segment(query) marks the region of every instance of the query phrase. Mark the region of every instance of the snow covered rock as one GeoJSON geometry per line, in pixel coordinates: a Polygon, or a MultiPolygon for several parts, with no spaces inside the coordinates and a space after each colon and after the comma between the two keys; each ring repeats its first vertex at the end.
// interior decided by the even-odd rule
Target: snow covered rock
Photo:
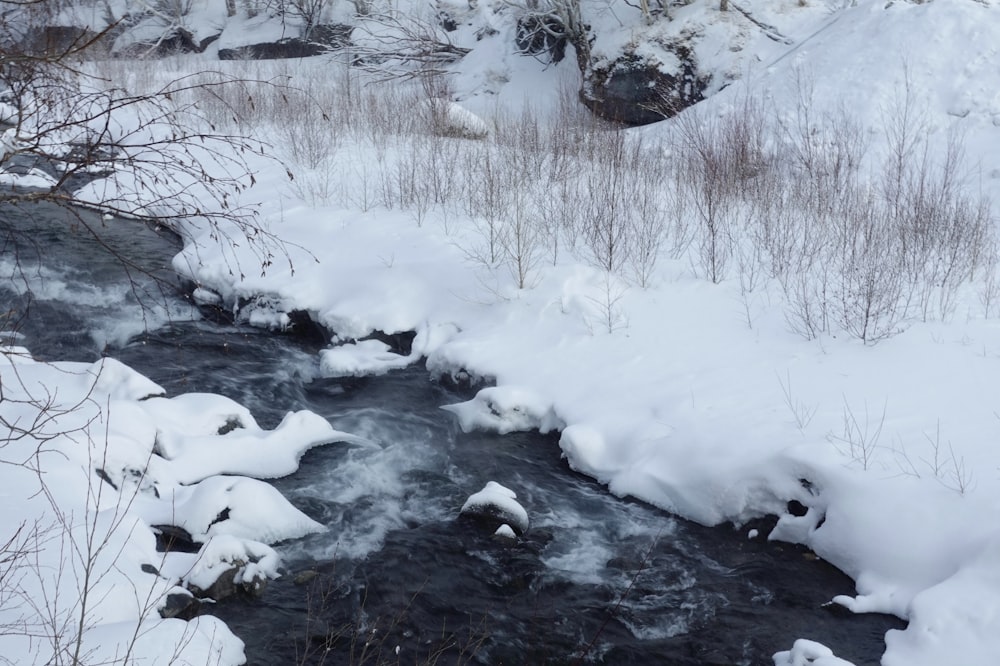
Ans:
{"type": "Polygon", "coordinates": [[[704,75],[699,73],[691,51],[679,43],[663,47],[658,58],[640,57],[633,53],[625,53],[616,59],[591,65],[585,76],[581,99],[594,114],[606,119],[631,125],[643,125],[663,120],[702,100],[706,82],[704,75]]]}
{"type": "Polygon", "coordinates": [[[386,343],[375,339],[368,339],[355,342],[350,342],[320,352],[320,369],[325,377],[371,376],[384,374],[392,370],[406,367],[418,359],[414,356],[406,356],[394,353],[386,343]]]}
{"type": "Polygon", "coordinates": [[[515,492],[491,480],[482,490],[474,494],[467,499],[462,508],[460,514],[484,524],[495,534],[502,535],[501,531],[505,526],[515,534],[520,535],[526,532],[529,526],[528,514],[521,504],[517,502],[515,492]]]}
{"type": "Polygon", "coordinates": [[[512,541],[517,539],[517,533],[508,524],[504,523],[494,532],[494,538],[501,541],[512,541]]]}
{"type": "Polygon", "coordinates": [[[268,579],[277,575],[278,554],[269,546],[255,541],[220,535],[211,538],[201,549],[188,575],[183,578],[196,597],[207,597],[218,600],[238,594],[255,597],[263,592],[268,579]]]}
{"type": "Polygon", "coordinates": [[[837,658],[830,649],[819,643],[805,639],[797,639],[791,650],[776,653],[773,657],[775,666],[853,666],[850,662],[837,658]]]}
{"type": "Polygon", "coordinates": [[[427,107],[430,117],[432,130],[436,135],[455,138],[474,139],[482,139],[489,135],[489,125],[480,117],[458,104],[446,99],[435,98],[427,101],[427,107]]]}
{"type": "Polygon", "coordinates": [[[454,413],[459,417],[460,426],[464,432],[479,430],[493,431],[499,434],[535,430],[545,433],[563,428],[564,424],[556,414],[549,403],[533,391],[515,386],[500,386],[483,389],[471,400],[467,402],[442,406],[441,408],[454,413]]]}

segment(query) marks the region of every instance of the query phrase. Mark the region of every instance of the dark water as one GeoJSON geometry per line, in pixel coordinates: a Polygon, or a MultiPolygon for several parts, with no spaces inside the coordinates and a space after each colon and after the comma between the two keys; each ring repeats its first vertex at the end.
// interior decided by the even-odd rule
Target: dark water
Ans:
{"type": "MultiPolygon", "coordinates": [[[[188,391],[217,391],[249,406],[264,426],[274,425],[287,410],[311,409],[328,418],[335,427],[367,437],[371,446],[335,444],[306,454],[299,472],[274,484],[301,509],[330,527],[328,532],[279,545],[289,575],[271,583],[261,600],[232,600],[212,607],[246,642],[250,664],[574,664],[771,664],[771,655],[802,637],[820,641],[856,664],[878,664],[885,631],[904,624],[891,617],[833,613],[822,605],[835,595],[854,592],[850,579],[796,547],[747,538],[747,528],[703,528],[639,503],[613,497],[588,479],[572,472],[560,458],[556,437],[527,433],[504,436],[460,433],[452,415],[438,407],[470,397],[430,380],[424,368],[416,367],[378,378],[353,380],[319,378],[315,345],[294,338],[202,320],[160,281],[148,316],[159,327],[130,338],[108,335],[109,321],[142,326],[136,294],[120,291],[121,272],[56,237],[58,266],[38,271],[41,277],[74,275],[74,291],[94,296],[82,305],[66,303],[60,290],[0,288],[8,310],[30,302],[30,315],[20,320],[21,341],[40,357],[90,359],[104,350],[150,376],[173,394],[188,391]],[[500,541],[457,516],[463,501],[492,479],[513,489],[532,520],[530,530],[516,542],[500,541]],[[82,253],[84,266],[69,263],[82,253]]],[[[138,261],[164,262],[173,240],[133,230],[125,240],[138,261]]]]}
{"type": "Polygon", "coordinates": [[[5,332],[2,342],[29,342],[34,356],[46,360],[92,360],[107,346],[119,345],[138,334],[171,321],[184,321],[199,317],[177,289],[179,282],[170,269],[170,258],[177,250],[178,239],[164,228],[152,228],[143,223],[105,219],[91,211],[69,210],[49,203],[0,206],[0,332],[5,332]]]}

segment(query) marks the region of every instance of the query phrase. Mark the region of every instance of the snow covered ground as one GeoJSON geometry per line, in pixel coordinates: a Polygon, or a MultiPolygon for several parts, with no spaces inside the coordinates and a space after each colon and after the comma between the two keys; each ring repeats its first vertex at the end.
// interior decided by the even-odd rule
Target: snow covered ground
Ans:
{"type": "MultiPolygon", "coordinates": [[[[274,135],[279,157],[296,166],[296,181],[289,182],[283,167],[261,161],[253,196],[274,232],[289,243],[290,266],[278,262],[262,275],[231,270],[235,259],[252,266],[252,248],[219,248],[196,228],[187,229],[189,247],[174,260],[175,268],[230,305],[249,298],[243,313],[253,324],[281,326],[289,310],[302,309],[340,336],[321,364],[330,375],[380,373],[425,357],[431,373],[468,373],[497,383],[468,404],[454,407],[465,427],[561,429],[560,445],[570,465],[606,484],[612,492],[639,498],[702,523],[737,522],[768,513],[782,516],[771,537],[804,544],[857,580],[857,596],[835,600],[856,612],[889,612],[909,620],[908,629],[888,633],[884,665],[994,664],[1000,649],[995,623],[1000,607],[1000,529],[994,519],[1000,506],[1000,406],[1000,327],[990,286],[997,266],[985,264],[932,316],[903,316],[878,344],[865,344],[843,327],[831,326],[805,337],[789,315],[789,291],[767,276],[748,286],[737,259],[714,280],[706,279],[696,243],[674,253],[662,247],[643,288],[630,276],[608,273],[582,243],[535,251],[526,272],[519,272],[509,245],[496,261],[487,258],[490,225],[483,215],[402,191],[408,172],[446,170],[433,159],[460,160],[472,140],[374,132],[367,139],[332,125],[318,127],[331,151],[310,161],[288,149],[288,135],[274,135]],[[357,341],[375,331],[417,331],[413,354],[402,358],[375,341],[357,341]],[[803,517],[786,512],[790,499],[809,508],[803,517]]],[[[906,160],[918,160],[924,145],[936,161],[956,130],[964,138],[969,190],[996,198],[1000,181],[1000,23],[993,1],[941,0],[920,4],[859,1],[848,6],[759,0],[739,4],[790,42],[763,36],[736,14],[699,1],[676,9],[674,27],[700,32],[698,55],[739,80],[685,115],[711,120],[740,113],[747,88],[790,126],[807,110],[820,119],[846,108],[877,156],[901,121],[915,136],[906,160]]],[[[474,48],[452,83],[461,104],[485,117],[519,112],[526,95],[540,116],[566,101],[559,91],[575,84],[572,57],[555,67],[497,51],[499,36],[474,48]]],[[[804,641],[776,657],[776,664],[839,664],[821,647],[804,641]]],[[[594,51],[611,51],[641,32],[635,20],[618,29],[610,11],[594,51]]],[[[684,118],[629,132],[669,159],[669,134],[684,118]]],[[[487,187],[481,152],[462,167],[480,191],[487,187]]],[[[282,66],[293,78],[314,86],[310,62],[282,66]]],[[[478,144],[505,156],[500,130],[478,144]]],[[[188,469],[219,473],[215,459],[198,458],[188,469]]],[[[319,424],[306,426],[308,443],[330,437],[319,424]]],[[[171,483],[193,473],[175,460],[171,483]]],[[[127,412],[150,412],[144,403],[128,402],[127,412]]],[[[551,214],[534,201],[529,218],[551,214]]],[[[197,450],[178,443],[178,461],[197,450]]],[[[265,540],[275,534],[239,533],[242,538],[265,540]]],[[[506,208],[504,225],[522,216],[506,208]]]]}
{"type": "Polygon", "coordinates": [[[3,546],[3,604],[0,610],[0,651],[11,664],[80,663],[243,664],[243,644],[216,618],[161,619],[159,611],[174,597],[191,598],[183,584],[207,590],[222,574],[232,571],[236,584],[251,587],[277,575],[278,555],[268,544],[325,529],[296,509],[268,484],[240,474],[268,478],[293,472],[302,453],[311,446],[351,439],[311,412],[290,413],[274,431],[262,431],[246,409],[221,396],[190,394],[167,400],[159,386],[113,359],[84,363],[38,363],[22,348],[5,348],[0,355],[0,381],[3,387],[0,420],[6,431],[2,448],[4,512],[0,524],[7,541],[3,546]],[[157,553],[155,525],[179,526],[203,545],[198,553],[157,553]]]}

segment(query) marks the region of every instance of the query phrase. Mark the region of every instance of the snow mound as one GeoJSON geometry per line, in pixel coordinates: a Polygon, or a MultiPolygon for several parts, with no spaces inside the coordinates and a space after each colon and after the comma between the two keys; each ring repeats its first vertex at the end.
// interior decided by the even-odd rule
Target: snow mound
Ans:
{"type": "Polygon", "coordinates": [[[482,490],[470,496],[462,506],[460,513],[477,519],[496,520],[500,522],[501,526],[508,526],[521,535],[528,530],[529,520],[527,512],[521,504],[517,502],[515,492],[491,480],[482,490]]]}
{"type": "Polygon", "coordinates": [[[403,368],[418,360],[412,356],[403,356],[390,351],[389,345],[378,340],[363,340],[348,343],[320,352],[320,366],[322,374],[327,377],[358,377],[384,374],[394,369],[403,368]]]}
{"type": "Polygon", "coordinates": [[[277,577],[279,557],[275,550],[264,544],[227,535],[216,535],[206,542],[194,557],[195,561],[183,578],[185,582],[202,590],[207,590],[227,571],[238,568],[234,581],[238,584],[243,583],[252,585],[259,581],[277,577]]]}
{"type": "Polygon", "coordinates": [[[177,485],[168,489],[160,489],[158,499],[145,496],[137,499],[137,509],[147,523],[173,525],[185,529],[195,541],[202,542],[214,535],[224,534],[269,543],[295,538],[325,530],[324,526],[311,519],[293,506],[275,489],[267,483],[250,478],[237,476],[212,476],[192,485],[177,485]]]}
{"type": "Polygon", "coordinates": [[[0,635],[0,653],[14,663],[48,663],[56,657],[39,652],[52,620],[66,627],[78,627],[78,613],[88,613],[79,637],[61,633],[58,640],[77,640],[94,659],[130,653],[143,663],[244,663],[243,644],[214,618],[199,618],[190,622],[157,618],[156,607],[182,583],[208,587],[223,573],[236,569],[233,583],[253,587],[278,574],[278,555],[268,544],[326,529],[294,507],[270,484],[234,473],[270,477],[293,472],[303,451],[318,444],[359,439],[333,430],[324,419],[310,412],[291,413],[272,431],[261,430],[247,409],[221,396],[199,394],[171,399],[160,397],[164,389],[116,360],[106,358],[94,363],[39,363],[24,348],[6,347],[0,354],[0,384],[5,389],[0,411],[4,444],[0,453],[0,482],[4,489],[5,512],[0,517],[0,533],[14,536],[13,548],[31,548],[30,560],[15,555],[8,564],[21,582],[10,590],[11,602],[0,607],[0,625],[24,627],[22,634],[43,636],[40,642],[17,635],[0,635]],[[156,535],[150,525],[167,525],[185,529],[193,541],[203,543],[198,555],[156,552],[156,535]],[[79,546],[90,538],[102,545],[90,554],[79,546]],[[47,608],[36,600],[57,598],[71,601],[47,608]],[[89,603],[85,609],[77,601],[85,588],[89,603]],[[144,637],[133,646],[137,631],[144,637]],[[53,512],[64,518],[53,523],[53,512]]]}
{"type": "Polygon", "coordinates": [[[501,538],[508,539],[516,539],[517,534],[511,526],[505,523],[498,527],[496,531],[494,532],[494,536],[501,538]]]}
{"type": "Polygon", "coordinates": [[[472,400],[466,402],[442,406],[441,408],[458,415],[460,426],[464,432],[479,430],[494,431],[500,434],[534,430],[544,433],[561,429],[564,425],[549,403],[532,390],[513,386],[488,387],[480,390],[472,400]]]}
{"type": "Polygon", "coordinates": [[[480,117],[459,104],[446,99],[431,99],[426,103],[431,117],[432,128],[435,133],[441,136],[469,139],[485,139],[491,132],[488,123],[480,117]]]}
{"type": "Polygon", "coordinates": [[[819,643],[805,639],[797,639],[790,651],[777,652],[773,657],[775,666],[854,666],[850,662],[837,658],[830,649],[819,643]]]}

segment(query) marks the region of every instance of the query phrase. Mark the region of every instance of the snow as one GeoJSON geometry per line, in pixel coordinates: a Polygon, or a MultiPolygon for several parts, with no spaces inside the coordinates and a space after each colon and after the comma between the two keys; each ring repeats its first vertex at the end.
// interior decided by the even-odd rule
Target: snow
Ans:
{"type": "Polygon", "coordinates": [[[516,534],[512,527],[506,524],[504,524],[498,527],[494,534],[495,536],[507,539],[516,539],[516,534]]]}
{"type": "Polygon", "coordinates": [[[464,432],[480,429],[506,434],[513,432],[536,430],[545,433],[564,427],[549,405],[545,404],[533,391],[512,386],[482,388],[473,399],[464,403],[442,406],[443,409],[453,412],[458,416],[460,425],[464,432]]]}
{"type": "Polygon", "coordinates": [[[404,368],[419,359],[415,357],[405,356],[392,352],[387,344],[378,340],[365,340],[357,342],[350,342],[321,352],[320,368],[324,376],[333,377],[376,375],[383,374],[393,369],[404,368]]]}
{"type": "MultiPolygon", "coordinates": [[[[251,196],[261,203],[262,218],[290,244],[291,265],[234,276],[233,259],[253,266],[253,248],[216,248],[209,230],[191,226],[174,268],[201,285],[200,299],[227,305],[262,297],[246,316],[255,324],[281,327],[291,309],[306,311],[339,337],[321,356],[323,372],[335,376],[378,374],[425,359],[430,373],[495,381],[469,402],[448,406],[464,428],[561,430],[559,445],[570,467],[598,479],[616,494],[632,496],[706,524],[744,521],[769,512],[781,516],[771,538],[800,542],[854,578],[858,593],[834,601],[857,612],[890,612],[910,621],[906,630],[888,632],[882,663],[888,665],[992,664],[1000,653],[998,560],[1000,484],[995,396],[1000,395],[1000,325],[974,288],[962,290],[950,319],[907,322],[906,330],[872,347],[837,330],[807,341],[789,329],[780,288],[765,283],[747,299],[733,274],[714,285],[696,274],[691,256],[662,256],[647,289],[608,279],[578,247],[564,247],[556,260],[539,262],[527,289],[517,289],[506,270],[477,258],[483,220],[443,205],[376,207],[358,192],[401,160],[403,139],[388,147],[346,139],[338,163],[351,166],[324,174],[338,184],[326,201],[310,205],[288,185],[283,168],[261,161],[251,196]],[[402,357],[368,335],[416,331],[413,354],[402,357]],[[790,499],[808,507],[805,517],[786,513],[790,499]]],[[[612,57],[631,44],[665,64],[675,57],[664,47],[680,34],[698,35],[694,50],[702,66],[718,73],[707,90],[715,94],[691,113],[708,119],[738,113],[747,87],[788,123],[806,106],[819,116],[847,106],[875,148],[884,146],[886,126],[912,103],[916,129],[936,156],[951,133],[964,135],[971,187],[996,199],[1000,191],[1000,70],[996,69],[1000,31],[996,3],[959,0],[836,3],[763,0],[737,3],[768,27],[761,31],[737,12],[720,13],[717,2],[698,1],[670,9],[672,17],[642,28],[636,9],[593,13],[595,57],[612,57]]],[[[202,416],[182,399],[151,398],[156,388],[106,362],[110,384],[88,397],[97,366],[44,366],[6,355],[2,371],[7,378],[15,367],[31,386],[59,386],[57,405],[71,409],[85,395],[85,414],[111,413],[107,454],[119,468],[136,468],[147,455],[153,485],[186,511],[185,524],[200,537],[244,539],[243,556],[234,542],[220,541],[216,562],[265,552],[251,543],[288,538],[317,528],[254,480],[216,475],[292,470],[307,447],[344,438],[308,415],[291,415],[273,433],[263,433],[238,406],[212,401],[202,416]],[[232,417],[243,427],[218,435],[232,417]],[[230,518],[212,524],[225,508],[230,518]]],[[[560,107],[578,83],[571,53],[555,67],[511,54],[509,17],[481,3],[477,14],[463,17],[456,40],[472,49],[454,76],[454,99],[488,125],[491,113],[519,112],[527,100],[541,112],[560,107]],[[474,27],[488,24],[500,30],[476,40],[474,27]]],[[[66,451],[67,465],[53,470],[61,501],[78,501],[87,483],[70,465],[89,467],[94,448],[66,451]]],[[[804,638],[774,657],[776,666],[843,664],[828,649],[804,638]]],[[[10,473],[11,517],[39,510],[39,499],[23,492],[35,477],[15,467],[10,473]]],[[[278,27],[242,17],[228,25],[219,46],[245,44],[278,27]]],[[[159,520],[169,508],[140,484],[134,514],[159,520]]],[[[523,512],[512,491],[492,483],[475,502],[500,502],[523,512]]],[[[664,140],[674,123],[669,121],[630,132],[652,145],[664,140]]],[[[134,548],[148,552],[149,532],[137,518],[134,548]]],[[[2,408],[31,423],[32,407],[11,403],[2,408]]],[[[65,430],[86,425],[78,409],[68,410],[65,430]]],[[[169,642],[174,623],[155,630],[169,642]]]]}
{"type": "MultiPolygon", "coordinates": [[[[18,173],[3,169],[0,169],[0,185],[28,189],[48,189],[56,183],[56,180],[46,173],[36,168],[32,168],[22,173],[18,173]]],[[[0,148],[6,148],[1,145],[0,148]]]]}
{"type": "Polygon", "coordinates": [[[358,440],[333,430],[325,420],[311,413],[289,414],[274,431],[262,431],[244,408],[221,396],[193,395],[167,399],[161,387],[112,358],[91,363],[38,363],[24,349],[11,347],[0,352],[0,384],[5,388],[0,414],[9,433],[2,450],[4,511],[0,527],[12,552],[31,552],[30,557],[14,558],[5,578],[5,603],[0,612],[0,622],[39,635],[39,642],[8,633],[0,636],[1,652],[15,663],[49,663],[57,658],[52,650],[81,649],[116,659],[130,651],[150,663],[244,663],[242,643],[214,618],[200,618],[190,623],[158,619],[157,609],[181,581],[207,588],[219,574],[237,566],[236,582],[250,583],[278,575],[278,555],[268,544],[326,529],[296,509],[270,485],[239,473],[271,478],[294,471],[304,450],[322,443],[358,440]],[[202,546],[198,555],[156,553],[153,525],[172,525],[186,529],[202,546]],[[38,599],[48,599],[50,617],[40,614],[38,599]]]}
{"type": "Polygon", "coordinates": [[[238,583],[276,577],[279,558],[275,551],[264,544],[228,535],[215,535],[206,542],[196,555],[176,554],[177,558],[185,561],[179,577],[186,583],[193,585],[202,590],[206,590],[218,579],[221,574],[235,567],[241,568],[234,582],[238,583]]]}
{"type": "Polygon", "coordinates": [[[434,130],[442,136],[450,136],[469,139],[481,139],[486,137],[490,131],[489,124],[483,119],[457,103],[445,99],[435,98],[427,101],[428,112],[431,114],[434,125],[434,130]]]}
{"type": "Polygon", "coordinates": [[[499,512],[499,516],[510,526],[514,527],[522,534],[528,529],[529,521],[527,512],[524,508],[516,499],[516,493],[510,489],[494,481],[489,481],[483,489],[470,496],[463,505],[460,512],[464,514],[468,512],[473,514],[484,513],[490,514],[494,511],[499,512]]]}
{"type": "Polygon", "coordinates": [[[830,649],[818,643],[804,639],[798,639],[790,651],[779,652],[774,655],[774,666],[851,666],[850,663],[835,657],[830,649]]]}
{"type": "Polygon", "coordinates": [[[226,22],[217,43],[218,49],[233,49],[259,43],[276,42],[283,39],[300,36],[300,22],[290,16],[287,22],[283,20],[276,20],[266,11],[252,17],[241,14],[226,22]]]}

